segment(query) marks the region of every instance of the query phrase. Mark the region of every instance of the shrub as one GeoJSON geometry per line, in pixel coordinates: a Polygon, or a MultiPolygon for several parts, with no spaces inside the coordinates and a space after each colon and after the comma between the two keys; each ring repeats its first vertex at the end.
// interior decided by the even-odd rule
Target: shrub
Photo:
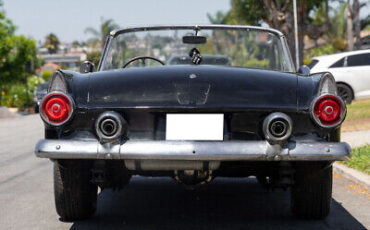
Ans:
{"type": "Polygon", "coordinates": [[[44,82],[43,79],[35,75],[31,76],[27,79],[28,90],[28,94],[27,92],[27,88],[25,84],[21,84],[19,83],[14,85],[10,85],[6,90],[2,92],[2,96],[1,105],[4,105],[10,107],[16,107],[20,109],[22,109],[31,103],[32,103],[33,93],[33,91],[37,89],[38,84],[44,82]]]}
{"type": "Polygon", "coordinates": [[[28,88],[31,90],[36,90],[36,89],[39,84],[44,82],[44,79],[39,77],[35,75],[32,76],[27,79],[28,88]]]}
{"type": "Polygon", "coordinates": [[[312,60],[310,59],[305,58],[303,61],[303,64],[306,65],[310,64],[312,60]]]}
{"type": "Polygon", "coordinates": [[[23,84],[16,84],[11,87],[8,94],[5,98],[7,99],[6,104],[9,107],[16,107],[20,109],[23,109],[27,104],[28,103],[32,102],[32,95],[29,91],[27,96],[27,90],[25,85],[23,84]]]}
{"type": "Polygon", "coordinates": [[[87,53],[87,60],[88,60],[94,63],[95,67],[95,71],[97,69],[99,62],[101,54],[101,52],[99,51],[94,51],[87,53]]]}
{"type": "Polygon", "coordinates": [[[338,50],[342,51],[342,52],[346,50],[347,48],[347,44],[346,40],[345,40],[341,38],[335,38],[333,43],[333,47],[338,50]]]}
{"type": "Polygon", "coordinates": [[[46,71],[42,73],[42,78],[44,81],[48,81],[50,78],[52,74],[52,72],[50,71],[46,71]]]}
{"type": "Polygon", "coordinates": [[[248,68],[257,68],[264,69],[269,67],[269,62],[270,61],[266,60],[250,59],[246,61],[244,66],[248,68]]]}
{"type": "Polygon", "coordinates": [[[4,89],[1,91],[1,97],[0,106],[8,106],[9,108],[8,102],[10,101],[9,98],[9,93],[8,95],[4,89]]]}
{"type": "Polygon", "coordinates": [[[311,50],[306,50],[304,53],[304,64],[306,65],[310,63],[312,58],[315,57],[324,55],[333,54],[337,52],[339,50],[332,44],[326,44],[326,45],[310,49],[311,50]]]}

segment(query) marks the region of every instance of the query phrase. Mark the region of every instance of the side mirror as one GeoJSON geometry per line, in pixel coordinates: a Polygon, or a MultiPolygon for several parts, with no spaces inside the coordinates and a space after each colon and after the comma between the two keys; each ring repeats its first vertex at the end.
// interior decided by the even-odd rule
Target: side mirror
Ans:
{"type": "Polygon", "coordinates": [[[93,63],[89,61],[85,61],[81,64],[80,69],[80,73],[87,73],[94,72],[95,68],[95,67],[94,63],[93,63]]]}
{"type": "Polygon", "coordinates": [[[305,75],[309,75],[310,73],[310,68],[305,65],[301,66],[300,66],[298,70],[298,73],[305,75]]]}

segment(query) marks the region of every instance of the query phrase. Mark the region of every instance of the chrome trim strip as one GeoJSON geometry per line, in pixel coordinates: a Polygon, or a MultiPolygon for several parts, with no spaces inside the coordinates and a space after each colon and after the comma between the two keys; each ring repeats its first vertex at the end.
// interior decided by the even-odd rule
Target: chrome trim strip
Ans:
{"type": "Polygon", "coordinates": [[[290,71],[296,73],[299,68],[300,67],[296,67],[293,61],[289,47],[285,36],[283,35],[281,35],[280,38],[283,49],[284,54],[289,63],[287,63],[290,67],[291,70],[288,69],[284,71],[288,72],[290,71]]]}
{"type": "Polygon", "coordinates": [[[98,66],[97,71],[102,71],[104,67],[104,63],[106,59],[106,56],[108,52],[109,47],[110,49],[110,44],[112,39],[112,35],[108,35],[104,44],[103,50],[101,56],[101,58],[100,58],[98,66]]]}
{"type": "Polygon", "coordinates": [[[167,29],[187,29],[196,30],[217,29],[240,29],[247,30],[264,31],[272,33],[280,37],[284,36],[284,34],[280,31],[275,29],[262,27],[258,26],[238,25],[213,24],[209,25],[165,25],[147,26],[129,27],[111,31],[109,36],[115,37],[119,35],[119,34],[131,32],[142,31],[160,30],[167,29]]]}
{"type": "Polygon", "coordinates": [[[283,147],[277,144],[271,145],[266,141],[159,141],[131,140],[121,145],[108,143],[101,145],[98,141],[94,140],[85,141],[79,140],[53,140],[43,139],[38,142],[36,146],[35,153],[37,157],[57,159],[140,159],[163,160],[199,160],[208,161],[215,160],[219,161],[250,160],[256,161],[293,160],[348,160],[351,152],[350,146],[344,142],[324,142],[302,141],[290,141],[283,147]]]}

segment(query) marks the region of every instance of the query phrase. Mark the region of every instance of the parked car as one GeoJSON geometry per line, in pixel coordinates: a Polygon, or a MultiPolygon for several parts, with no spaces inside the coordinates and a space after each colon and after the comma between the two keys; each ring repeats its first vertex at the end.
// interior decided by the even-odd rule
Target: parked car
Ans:
{"type": "Polygon", "coordinates": [[[362,38],[361,39],[361,48],[359,48],[363,50],[366,49],[370,49],[370,35],[366,36],[362,38]]]}
{"type": "Polygon", "coordinates": [[[39,107],[43,98],[47,93],[48,82],[43,82],[45,83],[40,83],[37,88],[35,92],[34,93],[33,102],[34,108],[34,110],[37,114],[39,111],[39,107]]]}
{"type": "Polygon", "coordinates": [[[295,70],[284,35],[278,30],[249,26],[209,25],[205,26],[163,26],[130,28],[114,31],[109,35],[96,73],[92,63],[86,62],[81,67],[81,73],[61,70],[52,74],[48,92],[40,106],[41,117],[45,124],[45,138],[38,142],[35,149],[36,157],[49,158],[54,162],[54,181],[56,209],[61,218],[70,220],[88,218],[97,208],[97,187],[119,189],[127,185],[132,175],[153,176],[170,176],[186,188],[193,189],[206,184],[216,177],[246,177],[254,175],[261,183],[273,188],[290,188],[293,213],[298,217],[312,219],[326,218],[330,210],[332,185],[332,163],[336,160],[347,160],[351,154],[349,145],[340,141],[340,126],[346,115],[346,103],[337,95],[335,80],[329,72],[307,75],[295,70]],[[230,66],[208,65],[202,62],[203,55],[222,55],[230,58],[230,66]],[[183,65],[166,65],[168,59],[188,52],[191,62],[183,65]]]}
{"type": "Polygon", "coordinates": [[[362,50],[335,54],[322,56],[313,58],[311,63],[308,65],[310,68],[312,73],[325,72],[330,72],[334,77],[336,81],[338,89],[338,93],[347,104],[349,104],[355,99],[370,98],[370,49],[368,50],[362,50]]]}

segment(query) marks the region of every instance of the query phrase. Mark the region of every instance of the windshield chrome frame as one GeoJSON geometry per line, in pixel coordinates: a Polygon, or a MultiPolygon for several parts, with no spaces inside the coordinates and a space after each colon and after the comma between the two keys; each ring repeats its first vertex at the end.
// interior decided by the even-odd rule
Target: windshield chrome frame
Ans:
{"type": "Polygon", "coordinates": [[[283,33],[279,31],[274,29],[255,26],[235,25],[182,25],[176,26],[164,25],[159,26],[137,27],[130,27],[122,29],[116,30],[111,31],[106,40],[101,57],[99,63],[97,71],[102,71],[104,66],[104,62],[106,58],[108,51],[109,51],[112,39],[113,39],[119,35],[125,33],[143,31],[150,31],[170,29],[170,30],[181,29],[197,30],[218,29],[233,29],[240,30],[255,31],[268,32],[274,34],[280,38],[282,49],[290,71],[286,72],[296,72],[295,64],[294,66],[292,59],[286,39],[283,33]]]}

